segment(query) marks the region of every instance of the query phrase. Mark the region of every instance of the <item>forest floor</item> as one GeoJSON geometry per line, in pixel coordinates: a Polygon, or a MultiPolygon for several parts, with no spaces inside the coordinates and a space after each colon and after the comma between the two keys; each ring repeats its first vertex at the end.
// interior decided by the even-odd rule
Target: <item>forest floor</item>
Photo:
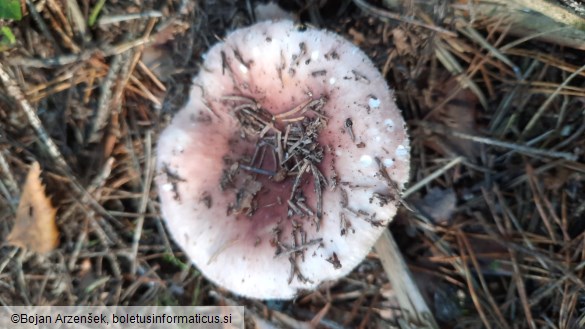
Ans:
{"type": "MultiPolygon", "coordinates": [[[[347,277],[290,301],[256,301],[237,297],[207,281],[188,260],[166,232],[153,181],[157,137],[187,98],[191,79],[199,71],[204,52],[233,29],[253,24],[252,1],[53,0],[27,1],[21,19],[0,20],[0,241],[5,241],[0,250],[0,305],[246,305],[248,321],[288,328],[407,328],[378,255],[374,251],[347,277]],[[35,214],[22,214],[18,200],[47,194],[52,202],[44,213],[56,212],[56,227],[35,214]],[[39,162],[46,191],[24,181],[34,161],[39,162]],[[14,238],[15,227],[44,233],[14,238]]],[[[585,51],[515,32],[504,18],[474,18],[461,14],[462,7],[447,1],[431,10],[414,5],[392,12],[375,1],[297,1],[284,8],[306,24],[335,31],[367,52],[396,93],[397,102],[406,119],[411,139],[412,176],[401,210],[390,226],[414,279],[441,328],[585,328],[585,62],[585,51]]]]}

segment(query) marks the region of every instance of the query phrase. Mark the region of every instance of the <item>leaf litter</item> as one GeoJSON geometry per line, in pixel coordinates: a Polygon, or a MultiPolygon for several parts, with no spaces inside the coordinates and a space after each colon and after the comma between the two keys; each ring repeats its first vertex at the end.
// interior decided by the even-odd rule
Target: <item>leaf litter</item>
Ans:
{"type": "Polygon", "coordinates": [[[17,246],[38,253],[47,253],[53,250],[58,246],[59,240],[59,232],[55,220],[57,211],[53,206],[50,199],[45,193],[45,188],[41,181],[40,175],[41,173],[39,162],[35,162],[31,165],[24,184],[13,227],[10,233],[6,238],[6,243],[10,245],[17,246]]]}
{"type": "MultiPolygon", "coordinates": [[[[404,12],[357,0],[346,7],[331,6],[332,1],[291,8],[315,25],[329,28],[351,38],[353,34],[396,91],[397,102],[408,118],[413,148],[412,198],[421,200],[435,189],[456,194],[455,210],[449,204],[450,221],[438,224],[407,197],[405,201],[413,212],[404,211],[391,228],[413,272],[428,274],[425,294],[441,325],[463,324],[469,328],[560,328],[583,327],[585,305],[583,275],[584,198],[583,135],[583,51],[536,40],[538,33],[518,38],[505,20],[486,17],[472,6],[415,3],[404,12]],[[473,93],[481,106],[451,102],[459,90],[473,93]],[[419,123],[430,118],[445,129],[432,129],[419,123]],[[404,233],[404,221],[414,228],[414,236],[404,233]],[[441,307],[447,295],[456,310],[441,307]],[[451,78],[458,82],[452,89],[443,83],[451,78]],[[466,112],[438,109],[453,105],[466,112]],[[531,120],[538,108],[538,120],[531,120]],[[435,144],[429,143],[429,129],[435,144]]],[[[19,260],[16,249],[2,248],[0,262],[0,302],[11,305],[47,302],[51,304],[142,304],[168,302],[189,305],[195,302],[242,305],[255,317],[286,327],[400,327],[401,313],[388,315],[393,303],[386,276],[374,252],[346,278],[313,292],[302,292],[295,301],[279,304],[247,300],[219,291],[191,268],[175,266],[168,258],[187,263],[181,252],[172,246],[158,217],[156,200],[149,200],[146,212],[140,213],[135,201],[152,192],[143,190],[146,131],[159,131],[185,99],[202,53],[227,31],[252,22],[245,7],[205,1],[205,11],[195,2],[170,1],[158,9],[153,2],[107,1],[94,27],[83,26],[90,14],[76,1],[61,2],[49,0],[36,7],[36,25],[7,23],[16,43],[0,53],[2,81],[0,105],[0,222],[7,223],[14,213],[11,206],[17,198],[15,174],[26,171],[31,158],[40,158],[52,179],[69,188],[52,195],[63,215],[59,216],[62,262],[19,260]],[[156,67],[129,61],[109,75],[114,57],[124,52],[140,53],[152,31],[157,51],[166,51],[163,79],[156,67]],[[104,104],[106,125],[95,133],[95,142],[87,143],[83,132],[92,125],[104,84],[116,90],[104,104]],[[122,20],[105,28],[99,26],[100,18],[120,17],[150,6],[165,14],[161,17],[122,20]],[[147,216],[136,259],[128,259],[136,218],[147,216]],[[78,282],[88,268],[95,277],[89,284],[78,282]],[[70,286],[59,284],[64,276],[72,278],[70,286]],[[131,262],[139,271],[130,274],[131,262]],[[63,170],[64,158],[71,170],[63,170]],[[108,167],[111,156],[117,161],[108,167]]],[[[287,158],[283,148],[294,146],[293,126],[274,134],[271,146],[259,145],[255,163],[238,163],[248,175],[254,174],[262,157],[287,158]]],[[[286,162],[286,171],[264,173],[278,179],[297,178],[291,174],[313,175],[309,166],[292,158],[286,162]]],[[[274,246],[282,255],[295,256],[302,243],[302,232],[297,230],[297,246],[278,244],[279,238],[275,229],[274,246]]],[[[350,221],[340,217],[340,231],[353,235],[350,221]]],[[[297,112],[286,120],[299,126],[303,114],[297,112]]],[[[3,239],[9,236],[8,226],[0,226],[3,239]]],[[[333,178],[329,185],[342,189],[342,183],[333,178]]],[[[316,204],[303,204],[316,215],[316,204]]],[[[294,199],[295,212],[305,213],[294,199]]],[[[250,122],[256,126],[262,115],[250,122]]]]}

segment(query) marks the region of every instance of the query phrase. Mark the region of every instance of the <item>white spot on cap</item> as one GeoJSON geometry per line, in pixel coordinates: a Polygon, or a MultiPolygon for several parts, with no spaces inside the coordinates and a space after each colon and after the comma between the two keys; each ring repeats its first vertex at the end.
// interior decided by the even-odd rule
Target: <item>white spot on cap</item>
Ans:
{"type": "Polygon", "coordinates": [[[399,145],[396,150],[395,152],[396,156],[403,159],[404,158],[408,155],[408,150],[405,146],[401,145],[399,145]]]}
{"type": "Polygon", "coordinates": [[[367,130],[367,136],[369,136],[365,138],[366,142],[367,140],[373,138],[374,140],[378,142],[381,141],[381,134],[379,129],[372,127],[367,130]]]}
{"type": "Polygon", "coordinates": [[[175,146],[174,151],[180,153],[181,153],[185,150],[184,149],[183,145],[179,144],[175,146]]]}
{"type": "Polygon", "coordinates": [[[240,64],[239,67],[240,71],[244,74],[246,74],[248,72],[248,68],[243,64],[240,64]]]}
{"type": "Polygon", "coordinates": [[[370,166],[373,162],[373,158],[371,156],[367,155],[362,155],[360,158],[360,163],[364,166],[370,166]]]}
{"type": "Polygon", "coordinates": [[[386,167],[391,167],[393,165],[394,161],[392,159],[388,158],[387,158],[383,160],[383,165],[386,167]]]}
{"type": "Polygon", "coordinates": [[[316,50],[312,52],[311,55],[311,60],[316,61],[318,60],[319,56],[319,52],[320,51],[316,50]]]}
{"type": "Polygon", "coordinates": [[[171,191],[173,189],[173,185],[170,183],[165,183],[167,184],[163,184],[162,187],[163,190],[169,192],[167,191],[171,191]]]}
{"type": "Polygon", "coordinates": [[[333,77],[332,76],[329,80],[329,82],[332,86],[333,85],[336,83],[336,79],[333,77]]]}
{"type": "Polygon", "coordinates": [[[372,108],[376,109],[380,107],[381,103],[381,102],[378,98],[374,97],[370,97],[368,101],[368,105],[372,108]]]}
{"type": "Polygon", "coordinates": [[[387,131],[391,132],[394,131],[394,121],[391,119],[387,119],[385,120],[384,121],[384,126],[385,126],[387,131]]]}
{"type": "Polygon", "coordinates": [[[260,56],[260,51],[258,47],[256,46],[252,48],[252,53],[254,57],[256,57],[260,56]]]}
{"type": "Polygon", "coordinates": [[[344,155],[343,154],[343,152],[341,150],[337,149],[335,151],[335,155],[338,156],[344,155]]]}

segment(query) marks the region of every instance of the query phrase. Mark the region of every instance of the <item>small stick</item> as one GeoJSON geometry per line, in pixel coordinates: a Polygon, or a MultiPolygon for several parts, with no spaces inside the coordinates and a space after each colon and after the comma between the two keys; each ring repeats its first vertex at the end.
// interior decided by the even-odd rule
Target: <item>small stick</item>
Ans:
{"type": "Polygon", "coordinates": [[[454,166],[462,162],[464,157],[457,157],[442,167],[435,171],[429,175],[426,175],[423,179],[412,185],[412,186],[402,193],[402,198],[406,198],[417,191],[424,186],[441,175],[454,166]]]}
{"type": "Polygon", "coordinates": [[[262,144],[258,143],[255,147],[254,153],[252,157],[249,162],[250,167],[251,166],[254,166],[256,159],[258,155],[259,150],[263,149],[267,146],[264,144],[262,144]]]}
{"type": "Polygon", "coordinates": [[[291,123],[303,121],[306,118],[303,116],[298,117],[289,119],[283,119],[280,121],[287,123],[291,123]]]}
{"type": "Polygon", "coordinates": [[[291,195],[289,199],[290,200],[292,200],[294,197],[296,190],[300,184],[300,181],[302,176],[307,169],[309,167],[310,163],[308,160],[304,160],[303,164],[296,177],[291,190],[291,195]]]}
{"type": "Polygon", "coordinates": [[[277,155],[275,149],[271,147],[270,149],[272,157],[272,158],[274,165],[274,169],[275,175],[278,175],[279,170],[280,172],[277,160],[277,155]]]}
{"type": "Polygon", "coordinates": [[[311,162],[311,169],[313,174],[314,180],[314,187],[317,198],[317,217],[319,220],[319,222],[317,226],[317,230],[319,229],[321,218],[322,220],[322,204],[323,200],[321,182],[318,168],[313,164],[311,162]]]}
{"type": "Polygon", "coordinates": [[[259,168],[252,167],[245,165],[240,164],[239,167],[245,170],[255,173],[269,176],[273,176],[277,174],[275,172],[266,170],[259,168]]]}
{"type": "Polygon", "coordinates": [[[61,48],[54,38],[45,22],[45,21],[37,10],[34,3],[30,0],[26,0],[26,4],[28,8],[29,13],[34,21],[38,26],[42,33],[44,37],[52,43],[55,50],[59,55],[63,53],[61,48]]]}
{"type": "Polygon", "coordinates": [[[151,70],[140,60],[138,63],[138,67],[144,74],[148,76],[151,81],[162,91],[167,91],[166,87],[151,70]]]}
{"type": "Polygon", "coordinates": [[[152,155],[152,151],[151,130],[147,130],[145,137],[145,164],[142,195],[140,201],[138,212],[140,215],[136,222],[131,252],[131,259],[132,261],[130,273],[136,274],[138,250],[139,244],[144,222],[146,210],[150,197],[151,184],[153,180],[155,168],[156,156],[152,155]]]}
{"type": "MultiPolygon", "coordinates": [[[[6,186],[11,194],[16,195],[20,195],[20,190],[12,173],[9,165],[4,155],[4,152],[0,151],[0,172],[4,172],[4,177],[2,177],[2,183],[6,184],[6,186]]],[[[11,200],[12,196],[7,195],[7,200],[11,200]]]]}
{"type": "Polygon", "coordinates": [[[296,113],[301,111],[306,106],[312,101],[310,99],[305,102],[298,105],[294,108],[288,111],[274,116],[276,120],[277,119],[281,119],[292,115],[296,113]]]}
{"type": "Polygon", "coordinates": [[[457,138],[474,141],[480,143],[504,148],[511,149],[517,152],[533,156],[545,156],[553,158],[560,158],[571,161],[576,161],[579,157],[576,155],[571,153],[546,150],[540,149],[518,144],[498,140],[486,137],[472,135],[461,132],[448,130],[446,127],[439,125],[420,121],[416,123],[423,127],[444,135],[450,135],[457,138]]]}
{"type": "Polygon", "coordinates": [[[78,31],[80,36],[84,38],[88,38],[86,21],[77,1],[73,0],[66,0],[67,4],[66,8],[68,9],[68,13],[75,25],[75,27],[78,31]]]}
{"type": "Polygon", "coordinates": [[[289,285],[291,284],[295,274],[296,268],[296,262],[293,255],[292,255],[290,256],[289,257],[289,261],[291,265],[290,274],[288,279],[288,283],[289,285]]]}
{"type": "Polygon", "coordinates": [[[101,93],[98,102],[96,111],[91,122],[89,131],[86,138],[86,143],[95,142],[99,140],[98,132],[104,128],[111,113],[113,107],[111,106],[112,100],[113,87],[119,78],[119,73],[122,68],[123,63],[128,61],[128,55],[115,55],[112,61],[107,75],[103,83],[101,83],[101,93]]]}
{"type": "Polygon", "coordinates": [[[289,206],[295,213],[300,215],[304,215],[302,211],[290,200],[287,201],[287,202],[289,206]]]}
{"type": "Polygon", "coordinates": [[[307,242],[305,242],[297,246],[290,248],[286,248],[286,250],[282,253],[276,256],[277,257],[281,255],[290,254],[301,251],[311,246],[316,245],[322,242],[323,241],[322,237],[317,239],[313,239],[307,242]]]}
{"type": "MultiPolygon", "coordinates": [[[[315,213],[306,205],[302,201],[298,201],[297,204],[297,206],[303,210],[307,214],[312,217],[316,216],[315,215],[315,213]]],[[[317,222],[317,226],[318,224],[319,226],[319,222],[317,222]]],[[[318,226],[316,227],[319,228],[318,226]]]]}
{"type": "Polygon", "coordinates": [[[104,16],[99,19],[97,23],[99,26],[103,26],[111,24],[114,24],[127,21],[132,20],[147,18],[159,18],[164,15],[159,11],[146,11],[139,13],[134,13],[119,15],[104,16]]]}
{"type": "Polygon", "coordinates": [[[254,99],[239,95],[227,95],[221,97],[221,100],[228,101],[232,101],[249,102],[247,103],[252,104],[256,105],[256,103],[254,99]]]}
{"type": "Polygon", "coordinates": [[[282,165],[292,158],[296,153],[294,152],[297,147],[299,147],[304,140],[305,139],[300,139],[292,145],[287,151],[288,156],[287,156],[281,164],[282,165]]]}

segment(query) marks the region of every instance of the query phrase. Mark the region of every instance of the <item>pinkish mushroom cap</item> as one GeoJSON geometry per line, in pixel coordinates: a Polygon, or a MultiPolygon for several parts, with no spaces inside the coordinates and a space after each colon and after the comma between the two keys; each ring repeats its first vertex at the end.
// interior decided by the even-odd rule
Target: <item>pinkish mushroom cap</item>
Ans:
{"type": "Polygon", "coordinates": [[[396,213],[399,196],[409,176],[409,144],[403,118],[384,79],[364,53],[354,45],[334,33],[298,26],[289,21],[259,23],[233,32],[209,50],[200,73],[194,80],[189,102],[177,114],[168,128],[162,133],[158,145],[158,171],[157,178],[162,214],[175,241],[208,279],[240,295],[262,299],[292,299],[300,290],[315,289],[322,281],[337,279],[347,274],[361,262],[396,213]]]}

